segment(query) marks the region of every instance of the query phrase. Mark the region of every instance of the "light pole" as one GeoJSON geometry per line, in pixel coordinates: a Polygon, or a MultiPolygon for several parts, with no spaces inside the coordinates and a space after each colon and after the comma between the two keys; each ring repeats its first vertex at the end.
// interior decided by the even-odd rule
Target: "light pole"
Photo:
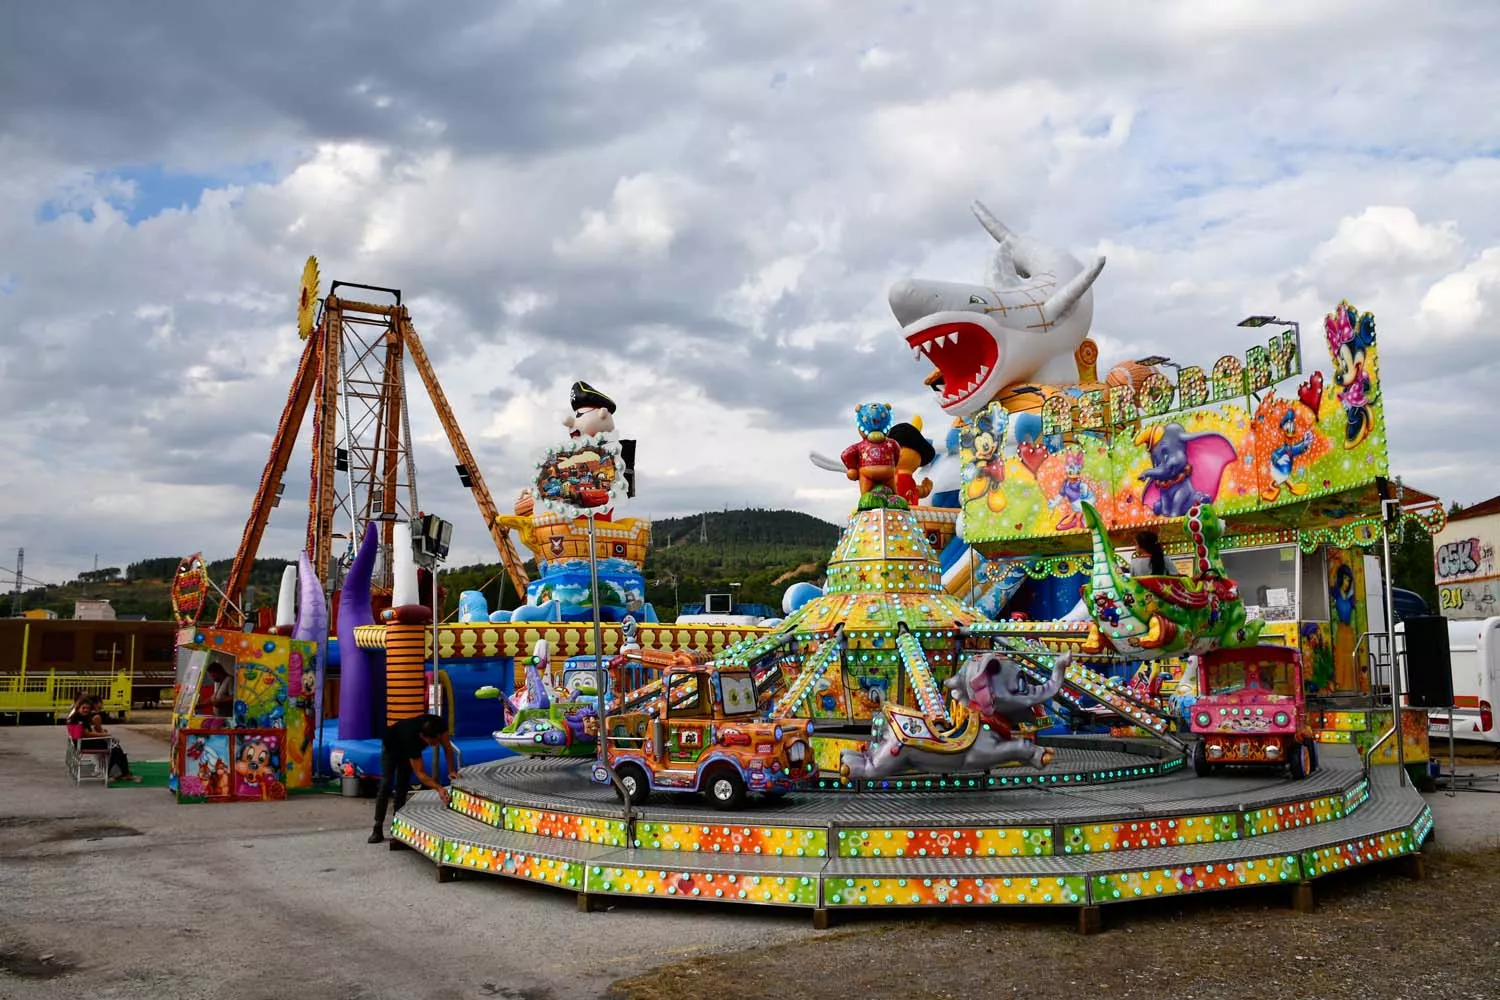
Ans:
{"type": "MultiPolygon", "coordinates": [[[[1381,500],[1383,546],[1384,550],[1383,580],[1385,593],[1387,634],[1391,668],[1391,701],[1393,712],[1394,739],[1396,743],[1398,778],[1403,788],[1407,782],[1404,754],[1404,733],[1401,700],[1401,665],[1396,643],[1390,535],[1392,525],[1398,523],[1401,514],[1400,487],[1398,479],[1397,484],[1397,498],[1381,500]]],[[[1450,731],[1453,725],[1452,713],[1450,712],[1450,731]]]]}
{"type": "MultiPolygon", "coordinates": [[[[452,524],[434,515],[422,514],[412,522],[412,543],[414,562],[429,571],[431,584],[432,624],[432,672],[433,682],[428,694],[428,710],[436,714],[441,705],[439,631],[441,612],[438,583],[441,562],[445,560],[451,544],[452,524]]],[[[442,774],[438,766],[441,749],[433,747],[433,775],[442,774]]],[[[461,760],[455,759],[449,763],[455,771],[461,769],[461,760]]]]}
{"type": "Polygon", "coordinates": [[[1303,360],[1300,330],[1300,323],[1294,320],[1286,320],[1275,316],[1259,315],[1252,315],[1241,320],[1237,326],[1244,328],[1259,328],[1265,326],[1276,326],[1293,329],[1296,346],[1296,360],[1299,372],[1303,360]]]}
{"type": "Polygon", "coordinates": [[[673,605],[674,609],[680,607],[678,596],[678,575],[674,572],[668,572],[664,578],[657,578],[652,581],[653,585],[659,585],[664,579],[670,581],[673,589],[673,605]]]}

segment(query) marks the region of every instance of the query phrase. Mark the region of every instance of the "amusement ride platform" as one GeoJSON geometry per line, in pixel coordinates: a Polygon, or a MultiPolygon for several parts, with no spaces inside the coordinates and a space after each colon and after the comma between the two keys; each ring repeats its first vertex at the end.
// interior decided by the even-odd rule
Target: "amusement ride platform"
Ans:
{"type": "Polygon", "coordinates": [[[578,894],[580,907],[590,909],[606,897],[656,897],[798,907],[813,910],[815,925],[825,927],[833,911],[929,907],[1000,906],[1073,907],[1084,931],[1097,928],[1101,906],[1133,900],[1276,884],[1289,885],[1299,906],[1311,904],[1310,883],[1336,871],[1415,854],[1433,829],[1431,809],[1393,767],[1367,768],[1353,749],[1326,747],[1322,768],[1301,782],[1275,771],[1240,770],[1204,778],[1133,752],[1122,741],[1073,739],[1060,746],[1049,769],[996,768],[1037,779],[1031,786],[959,788],[972,776],[947,776],[950,790],[793,793],[780,800],[754,800],[740,811],[717,811],[695,796],[658,794],[628,813],[610,788],[589,783],[589,760],[514,758],[468,768],[453,785],[450,809],[432,792],[419,793],[395,816],[392,837],[432,859],[443,882],[469,870],[536,882],[578,894]],[[1132,769],[1143,777],[1120,781],[1132,769]]]}

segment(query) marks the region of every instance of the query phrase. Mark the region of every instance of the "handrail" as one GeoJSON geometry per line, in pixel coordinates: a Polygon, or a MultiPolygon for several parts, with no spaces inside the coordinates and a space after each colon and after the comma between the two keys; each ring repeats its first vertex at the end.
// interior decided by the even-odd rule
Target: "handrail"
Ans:
{"type": "Polygon", "coordinates": [[[1363,756],[1363,765],[1364,775],[1368,778],[1371,772],[1373,755],[1387,741],[1399,731],[1399,720],[1394,720],[1392,725],[1377,739],[1372,743],[1363,756]]]}

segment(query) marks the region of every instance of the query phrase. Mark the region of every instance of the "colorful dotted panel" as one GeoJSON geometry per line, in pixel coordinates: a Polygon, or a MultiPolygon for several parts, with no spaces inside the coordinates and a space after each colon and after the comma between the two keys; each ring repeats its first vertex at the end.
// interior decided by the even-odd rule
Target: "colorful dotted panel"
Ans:
{"type": "Polygon", "coordinates": [[[933,593],[942,592],[941,570],[936,553],[911,512],[881,509],[857,513],[852,517],[829,561],[825,592],[831,594],[865,591],[922,591],[933,593]]]}
{"type": "Polygon", "coordinates": [[[1331,731],[1338,732],[1364,732],[1370,729],[1369,713],[1362,711],[1325,711],[1311,713],[1310,722],[1314,729],[1323,732],[1331,731]]]}
{"type": "Polygon", "coordinates": [[[576,890],[582,887],[585,872],[583,865],[572,862],[537,857],[448,839],[443,845],[441,863],[494,874],[520,878],[576,890]]]}
{"type": "Polygon", "coordinates": [[[805,906],[816,906],[818,901],[818,879],[808,876],[769,876],[702,873],[594,866],[588,869],[587,892],[622,895],[680,897],[805,906]]]}
{"type": "Polygon", "coordinates": [[[1246,836],[1258,836],[1330,821],[1342,818],[1349,811],[1345,796],[1341,795],[1281,804],[1245,812],[1243,817],[1246,836]]]}
{"type": "Polygon", "coordinates": [[[1130,850],[1236,840],[1240,838],[1235,813],[1143,820],[1122,823],[1064,825],[1062,829],[1062,854],[1080,854],[1130,850]]]}
{"type": "Polygon", "coordinates": [[[1080,876],[1069,877],[956,878],[838,878],[827,880],[825,887],[825,905],[829,907],[952,905],[1014,905],[1085,904],[1088,879],[1080,876]]]}
{"type": "Polygon", "coordinates": [[[942,828],[840,830],[837,836],[839,857],[993,857],[1048,856],[1054,853],[1052,828],[942,828]]]}
{"type": "Polygon", "coordinates": [[[480,797],[459,789],[451,789],[450,808],[466,816],[495,827],[503,827],[501,807],[498,802],[480,797]]]}
{"type": "Polygon", "coordinates": [[[1095,876],[1092,882],[1092,901],[1096,904],[1123,901],[1154,896],[1165,896],[1301,880],[1301,868],[1295,854],[1267,859],[1189,866],[1177,869],[1160,869],[1095,876]]]}
{"type": "Polygon", "coordinates": [[[503,829],[512,831],[567,840],[622,847],[627,845],[626,823],[620,820],[509,806],[502,808],[503,829]]]}
{"type": "Polygon", "coordinates": [[[635,847],[659,850],[772,856],[823,857],[827,856],[827,832],[823,829],[807,828],[726,826],[683,823],[660,823],[637,821],[635,847]]]}
{"type": "Polygon", "coordinates": [[[1349,789],[1344,793],[1345,807],[1346,814],[1357,808],[1369,799],[1370,793],[1369,783],[1367,779],[1362,779],[1359,783],[1349,789]]]}
{"type": "Polygon", "coordinates": [[[409,821],[398,815],[393,820],[391,834],[393,838],[405,843],[431,859],[437,860],[442,850],[444,841],[440,836],[422,830],[412,825],[409,821]]]}
{"type": "Polygon", "coordinates": [[[1304,852],[1302,859],[1303,869],[1309,879],[1357,866],[1395,857],[1415,851],[1421,846],[1412,829],[1408,829],[1348,842],[1330,847],[1304,852]]]}
{"type": "MultiPolygon", "coordinates": [[[[592,624],[558,623],[485,623],[444,625],[439,632],[439,651],[442,659],[516,657],[529,655],[538,640],[547,639],[555,659],[591,653],[593,645],[592,624]]],[[[766,630],[752,626],[642,625],[639,634],[642,647],[654,650],[701,650],[716,654],[748,636],[762,636],[766,630]]],[[[361,649],[385,649],[385,625],[356,626],[354,639],[361,649]]],[[[602,636],[606,654],[616,652],[620,641],[620,628],[616,625],[604,625],[602,636]]]]}

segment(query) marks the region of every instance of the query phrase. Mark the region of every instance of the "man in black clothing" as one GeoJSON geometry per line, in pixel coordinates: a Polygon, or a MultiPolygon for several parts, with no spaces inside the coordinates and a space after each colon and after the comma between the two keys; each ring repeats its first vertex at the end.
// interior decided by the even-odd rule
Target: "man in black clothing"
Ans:
{"type": "Polygon", "coordinates": [[[398,721],[387,728],[382,741],[381,768],[381,782],[377,798],[374,828],[367,842],[380,843],[384,838],[384,825],[391,793],[394,788],[396,812],[404,806],[414,774],[422,785],[437,791],[447,806],[450,793],[435,778],[428,775],[423,765],[422,754],[427,747],[442,746],[446,750],[449,780],[459,777],[457,753],[449,737],[447,722],[438,715],[426,714],[421,716],[398,721]]]}

